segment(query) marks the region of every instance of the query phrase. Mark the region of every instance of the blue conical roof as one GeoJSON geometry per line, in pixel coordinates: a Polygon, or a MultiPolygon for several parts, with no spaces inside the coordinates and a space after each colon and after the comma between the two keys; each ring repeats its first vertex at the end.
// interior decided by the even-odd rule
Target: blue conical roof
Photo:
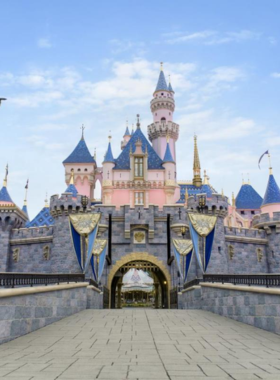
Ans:
{"type": "Polygon", "coordinates": [[[109,142],[107,151],[105,155],[103,163],[104,161],[104,163],[107,162],[111,162],[115,163],[114,157],[113,156],[111,147],[111,143],[109,142]]]}
{"type": "Polygon", "coordinates": [[[29,221],[29,218],[27,206],[25,203],[22,208],[23,213],[24,212],[28,219],[29,221]]]}
{"type": "Polygon", "coordinates": [[[264,198],[262,204],[262,206],[269,204],[278,203],[280,203],[280,190],[277,184],[273,175],[274,174],[270,174],[264,198]]]}
{"type": "Polygon", "coordinates": [[[169,81],[168,90],[169,92],[173,92],[174,94],[174,91],[170,82],[169,81]]]}
{"type": "Polygon", "coordinates": [[[75,149],[73,151],[63,162],[64,163],[95,163],[95,161],[93,157],[91,155],[84,139],[83,137],[79,142],[75,149]]]}
{"type": "Polygon", "coordinates": [[[174,164],[174,158],[173,160],[172,154],[170,148],[169,142],[167,142],[165,154],[163,160],[163,162],[173,162],[174,164]]]}
{"type": "Polygon", "coordinates": [[[50,213],[50,211],[49,207],[44,207],[36,216],[33,220],[27,223],[26,226],[27,228],[32,227],[49,226],[53,224],[54,222],[54,220],[50,213]]]}
{"type": "Polygon", "coordinates": [[[250,184],[243,184],[240,189],[237,195],[235,203],[237,209],[260,209],[263,200],[262,198],[255,190],[250,184]]]}
{"type": "Polygon", "coordinates": [[[164,73],[161,69],[157,85],[155,90],[156,91],[154,92],[163,90],[168,91],[168,88],[165,77],[164,73]]]}
{"type": "Polygon", "coordinates": [[[129,128],[127,126],[125,132],[124,136],[130,136],[129,128]]]}
{"type": "Polygon", "coordinates": [[[9,194],[6,186],[3,186],[1,190],[0,191],[0,203],[1,201],[5,202],[9,202],[14,203],[11,198],[9,194]]]}
{"type": "Polygon", "coordinates": [[[69,184],[66,190],[64,191],[67,193],[71,193],[75,199],[77,197],[78,191],[75,186],[74,184],[69,184]]]}
{"type": "Polygon", "coordinates": [[[119,156],[115,161],[115,165],[114,170],[127,170],[131,169],[130,166],[130,152],[135,152],[136,146],[136,142],[141,141],[142,145],[142,151],[144,155],[147,148],[148,158],[148,169],[156,169],[163,170],[162,164],[163,162],[150,144],[149,142],[142,132],[140,128],[137,128],[126,145],[122,152],[119,156]]]}

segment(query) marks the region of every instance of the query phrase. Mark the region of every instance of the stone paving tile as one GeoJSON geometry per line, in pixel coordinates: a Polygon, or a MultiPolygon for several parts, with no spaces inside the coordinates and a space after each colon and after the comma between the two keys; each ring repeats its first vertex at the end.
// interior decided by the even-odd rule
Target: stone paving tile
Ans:
{"type": "Polygon", "coordinates": [[[247,380],[256,379],[280,380],[280,336],[214,314],[199,310],[172,310],[126,309],[124,310],[87,310],[59,321],[44,328],[0,346],[0,379],[21,380],[90,380],[94,379],[107,380],[189,380],[216,379],[247,380]]]}

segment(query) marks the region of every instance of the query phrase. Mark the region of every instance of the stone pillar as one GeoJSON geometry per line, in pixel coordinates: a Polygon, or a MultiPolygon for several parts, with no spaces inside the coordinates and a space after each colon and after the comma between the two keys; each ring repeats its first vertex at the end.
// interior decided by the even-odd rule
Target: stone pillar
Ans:
{"type": "Polygon", "coordinates": [[[117,286],[117,292],[118,290],[117,297],[117,308],[120,309],[121,309],[121,293],[122,283],[118,283],[117,286]]]}
{"type": "Polygon", "coordinates": [[[158,309],[159,307],[159,283],[156,283],[154,284],[155,288],[155,309],[158,309]]]}

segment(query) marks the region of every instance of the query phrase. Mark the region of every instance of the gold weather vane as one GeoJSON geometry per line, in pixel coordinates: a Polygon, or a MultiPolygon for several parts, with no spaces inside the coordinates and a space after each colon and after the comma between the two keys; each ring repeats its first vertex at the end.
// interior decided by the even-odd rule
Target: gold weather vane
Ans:
{"type": "Polygon", "coordinates": [[[110,144],[112,138],[111,133],[111,129],[109,132],[109,135],[108,138],[110,144]]]}
{"type": "Polygon", "coordinates": [[[161,71],[163,71],[163,62],[160,62],[161,67],[160,68],[161,71]]]}
{"type": "Polygon", "coordinates": [[[26,189],[25,194],[24,205],[27,205],[27,197],[28,191],[29,179],[27,179],[26,186],[25,187],[25,191],[26,189]]]}

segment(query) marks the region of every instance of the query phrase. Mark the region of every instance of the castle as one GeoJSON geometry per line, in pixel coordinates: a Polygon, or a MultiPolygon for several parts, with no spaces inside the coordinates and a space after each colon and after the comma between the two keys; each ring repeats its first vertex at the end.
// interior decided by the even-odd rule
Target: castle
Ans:
{"type": "MultiPolygon", "coordinates": [[[[110,138],[102,166],[97,166],[96,157],[90,153],[85,140],[84,133],[72,153],[64,160],[66,189],[62,195],[53,195],[34,219],[29,221],[26,198],[22,209],[15,205],[8,191],[8,169],[0,193],[0,272],[59,273],[80,273],[81,269],[74,250],[69,223],[69,216],[82,214],[100,214],[97,237],[107,242],[107,252],[99,282],[109,290],[110,307],[117,307],[116,295],[119,291],[123,276],[129,268],[139,268],[153,272],[158,293],[158,307],[169,307],[171,289],[181,281],[174,258],[173,239],[191,239],[188,214],[201,212],[206,215],[215,215],[217,219],[211,257],[206,273],[275,273],[280,271],[280,190],[273,175],[271,166],[266,192],[263,199],[248,182],[243,183],[237,197],[232,196],[231,204],[226,196],[216,193],[205,171],[202,179],[197,137],[194,138],[193,182],[184,182],[177,179],[176,158],[176,142],[179,137],[179,125],[174,122],[175,96],[171,83],[167,84],[162,67],[150,106],[154,121],[147,127],[148,140],[142,130],[138,114],[135,132],[126,127],[121,146],[121,153],[116,157],[112,150],[110,138]],[[102,187],[102,201],[95,201],[95,187],[98,180],[102,187]]],[[[188,281],[203,274],[196,260],[192,260],[188,274],[188,281]]],[[[88,268],[85,276],[92,276],[88,268]]]]}

